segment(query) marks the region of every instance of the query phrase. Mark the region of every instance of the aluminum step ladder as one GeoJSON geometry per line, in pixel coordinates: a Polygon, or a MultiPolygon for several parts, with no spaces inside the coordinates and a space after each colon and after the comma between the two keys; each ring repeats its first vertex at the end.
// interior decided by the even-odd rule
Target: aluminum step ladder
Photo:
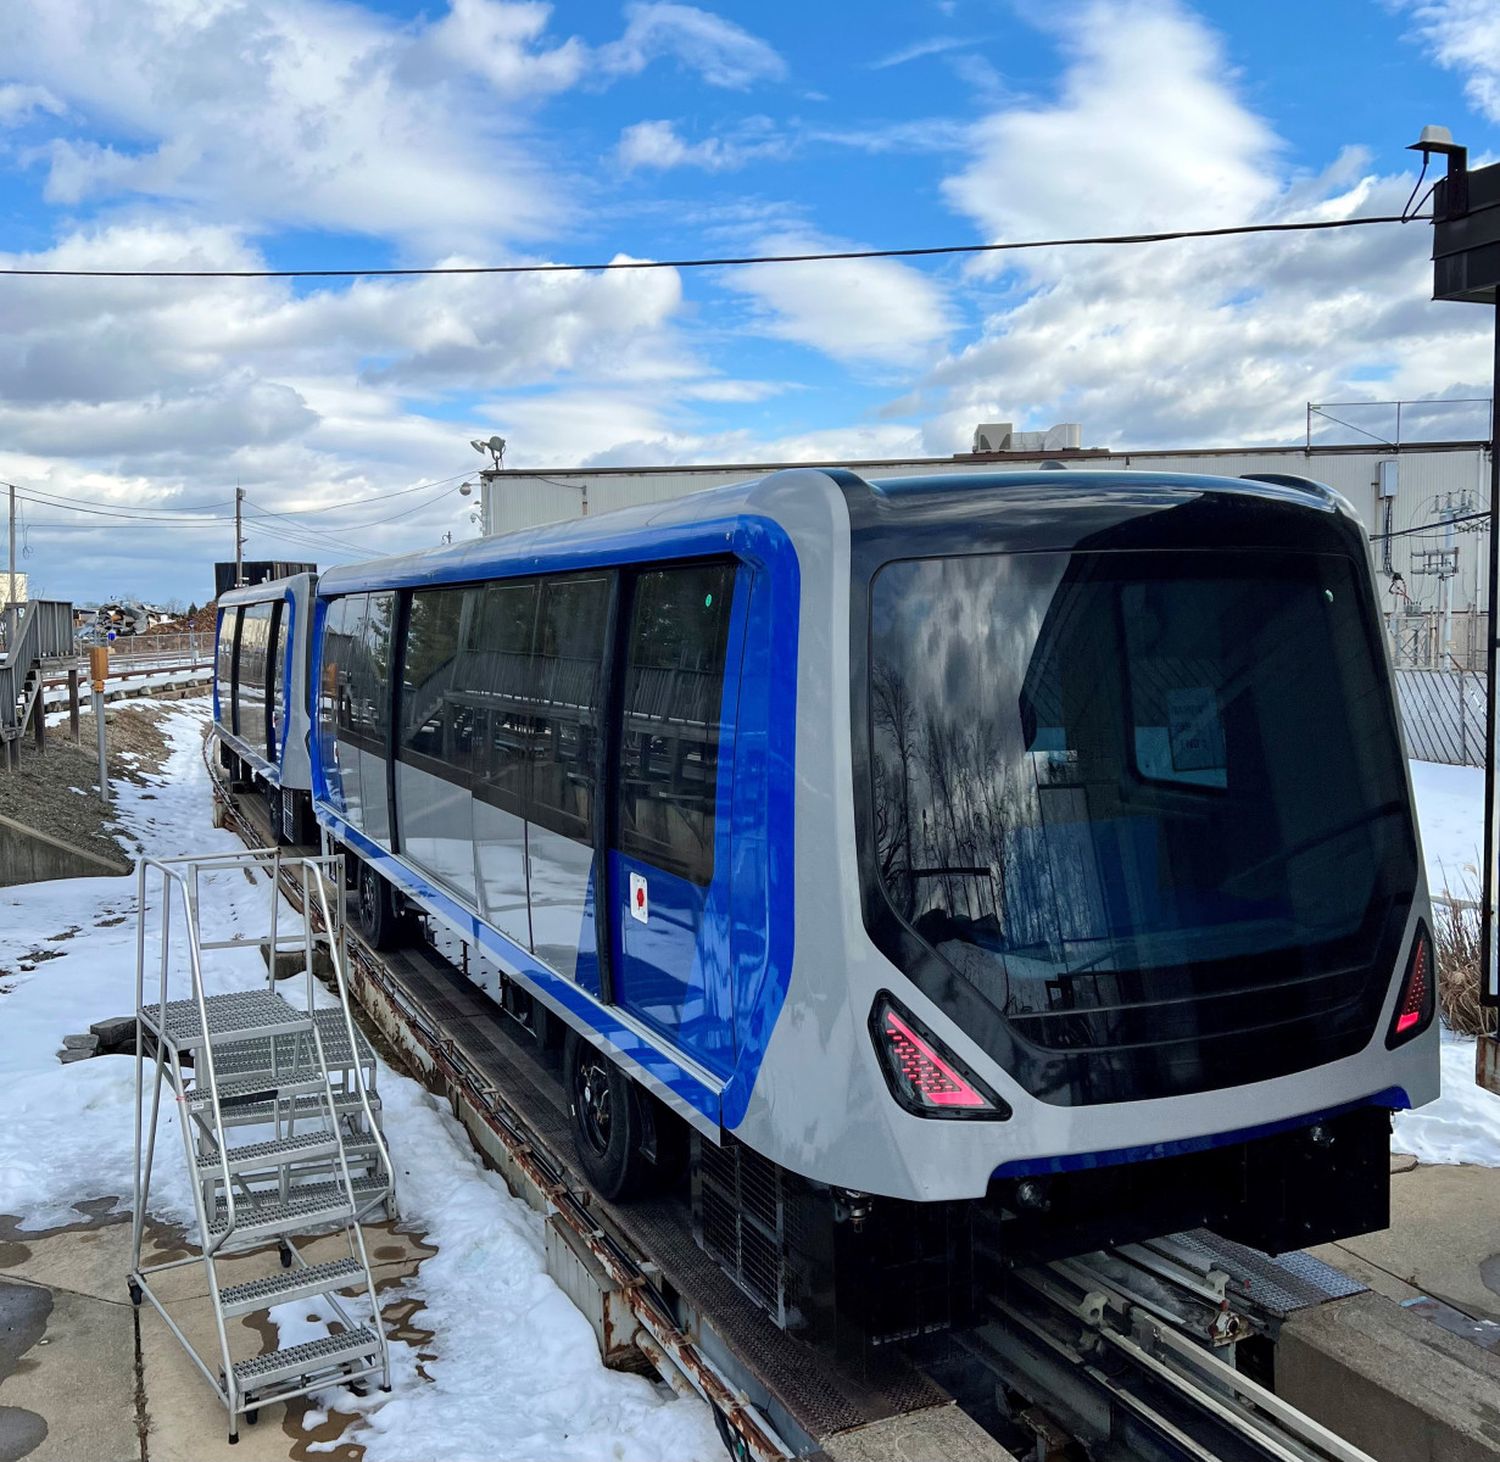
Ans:
{"type": "Polygon", "coordinates": [[[134,1305],[149,1299],[228,1409],[230,1443],[237,1442],[240,1416],[253,1424],[262,1406],[374,1376],[389,1391],[391,1364],[360,1223],[378,1213],[395,1216],[393,1172],[379,1122],[374,1053],[353,1023],[345,975],[342,856],[299,856],[263,849],[222,856],[143,859],[138,868],[136,1142],[135,1206],[129,1291],[134,1305]],[[144,1267],[141,1255],[163,1087],[177,1109],[196,1212],[201,1254],[144,1267]],[[229,1320],[317,1296],[325,1300],[344,1329],[339,1333],[246,1359],[232,1355],[229,1320]],[[267,889],[271,928],[266,936],[205,940],[200,924],[200,875],[228,872],[267,889]],[[152,1287],[152,1278],[167,1270],[203,1263],[217,1333],[218,1357],[200,1355],[152,1287]],[[213,950],[259,948],[267,952],[267,987],[213,995],[205,992],[203,956],[213,950]],[[341,1231],[348,1247],[345,1256],[309,1265],[292,1238],[341,1231]],[[248,1280],[222,1284],[219,1265],[228,1256],[279,1255],[279,1266],[248,1280]],[[277,990],[277,953],[301,950],[303,984],[301,1006],[277,990]],[[174,927],[186,956],[191,996],[169,1000],[174,927]],[[290,933],[279,913],[282,876],[301,882],[302,915],[290,933]],[[317,1008],[314,969],[318,952],[326,953],[336,1003],[317,1008]],[[146,1004],[148,948],[159,958],[157,1001],[146,1004]],[[155,1070],[148,1103],[148,1066],[155,1070]]]}

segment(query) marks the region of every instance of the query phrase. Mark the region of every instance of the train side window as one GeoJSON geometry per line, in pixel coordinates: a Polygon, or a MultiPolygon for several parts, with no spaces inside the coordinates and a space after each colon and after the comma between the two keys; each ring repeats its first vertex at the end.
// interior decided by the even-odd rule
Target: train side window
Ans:
{"type": "Polygon", "coordinates": [[[473,770],[487,800],[519,816],[524,816],[532,732],[531,654],[538,596],[536,580],[492,582],[484,587],[479,604],[466,623],[463,646],[463,681],[475,691],[482,709],[476,726],[473,770]]]}
{"type": "Polygon", "coordinates": [[[527,692],[533,722],[530,729],[531,757],[530,820],[577,842],[592,846],[592,822],[601,671],[609,596],[609,579],[603,576],[543,580],[527,692]]]}
{"type": "Polygon", "coordinates": [[[323,663],[323,699],[325,710],[338,734],[347,738],[356,732],[358,720],[355,708],[355,697],[359,678],[356,673],[358,646],[367,604],[367,595],[350,595],[332,601],[325,617],[323,663]]]}
{"type": "Polygon", "coordinates": [[[234,655],[241,614],[240,608],[230,608],[223,611],[219,625],[216,666],[219,695],[220,722],[232,731],[236,730],[234,700],[234,655]]]}
{"type": "Polygon", "coordinates": [[[266,709],[267,667],[272,611],[270,602],[246,606],[242,611],[235,685],[236,711],[235,732],[264,752],[266,738],[266,709]]]}
{"type": "Polygon", "coordinates": [[[383,755],[390,709],[390,645],[396,595],[392,592],[370,593],[360,629],[353,663],[356,692],[353,698],[354,728],[367,742],[372,753],[383,755]]]}
{"type": "Polygon", "coordinates": [[[729,563],[710,563],[650,571],[637,575],[631,607],[621,737],[619,845],[621,852],[701,885],[711,881],[714,863],[718,762],[725,662],[735,567],[729,563]]]}
{"type": "Polygon", "coordinates": [[[460,628],[466,598],[475,592],[462,589],[420,590],[412,594],[405,644],[399,744],[402,752],[426,757],[456,771],[466,770],[469,762],[467,724],[460,702],[465,686],[459,675],[460,628]]]}

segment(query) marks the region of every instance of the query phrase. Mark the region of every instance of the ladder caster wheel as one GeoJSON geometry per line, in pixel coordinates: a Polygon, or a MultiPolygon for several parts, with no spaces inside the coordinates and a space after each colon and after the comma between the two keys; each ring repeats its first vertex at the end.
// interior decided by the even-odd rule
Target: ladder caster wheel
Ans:
{"type": "Polygon", "coordinates": [[[279,1253],[281,1268],[288,1269],[292,1268],[293,1258],[292,1250],[289,1245],[284,1244],[280,1246],[279,1253]]]}
{"type": "Polygon", "coordinates": [[[258,1408],[251,1408],[243,1413],[243,1418],[247,1425],[255,1425],[258,1420],[258,1408]]]}
{"type": "Polygon", "coordinates": [[[142,1304],[143,1292],[139,1284],[133,1280],[129,1280],[128,1285],[129,1295],[132,1305],[138,1308],[142,1304]]]}

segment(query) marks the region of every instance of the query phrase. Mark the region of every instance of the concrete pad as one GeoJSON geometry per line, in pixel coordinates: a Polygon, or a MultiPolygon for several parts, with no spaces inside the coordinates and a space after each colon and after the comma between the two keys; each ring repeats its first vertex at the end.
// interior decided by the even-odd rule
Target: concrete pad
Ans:
{"type": "Polygon", "coordinates": [[[79,1462],[135,1462],[141,1454],[137,1423],[134,1321],[131,1306],[10,1281],[0,1282],[0,1462],[79,1462]],[[14,1356],[6,1357],[6,1340],[13,1342],[14,1356]]]}
{"type": "MultiPolygon", "coordinates": [[[[1392,1225],[1386,1230],[1349,1239],[1318,1252],[1341,1269],[1347,1265],[1327,1251],[1341,1249],[1362,1263],[1423,1293],[1440,1299],[1475,1318],[1500,1322],[1500,1169],[1465,1166],[1420,1165],[1394,1175],[1391,1183],[1392,1225]]],[[[1387,1287],[1350,1268],[1351,1273],[1385,1293],[1387,1287]]]]}
{"type": "Polygon", "coordinates": [[[1377,1293],[1366,1293],[1297,1311],[1281,1328],[1275,1362],[1276,1393],[1381,1462],[1496,1462],[1500,1457],[1500,1357],[1458,1337],[1377,1293]]]}
{"type": "Polygon", "coordinates": [[[1014,1455],[1004,1449],[956,1405],[946,1405],[895,1417],[825,1438],[821,1446],[829,1462],[1014,1462],[1014,1455]]]}

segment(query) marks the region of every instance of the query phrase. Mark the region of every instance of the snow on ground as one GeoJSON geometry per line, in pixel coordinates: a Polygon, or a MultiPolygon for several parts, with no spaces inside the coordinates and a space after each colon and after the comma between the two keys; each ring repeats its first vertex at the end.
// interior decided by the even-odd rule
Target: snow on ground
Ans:
{"type": "Polygon", "coordinates": [[[1430,892],[1435,896],[1446,891],[1455,897],[1478,898],[1483,839],[1484,774],[1482,769],[1450,766],[1413,760],[1410,765],[1430,892]]]}
{"type": "MultiPolygon", "coordinates": [[[[383,1068],[379,1080],[403,1218],[438,1248],[413,1279],[384,1298],[417,1297],[424,1306],[411,1323],[435,1332],[421,1379],[412,1346],[392,1343],[394,1392],[356,1398],[341,1389],[321,1399],[341,1411],[365,1414],[357,1436],[371,1462],[515,1458],[716,1459],[723,1454],[707,1407],[673,1397],[640,1377],[605,1370],[588,1324],[544,1272],[541,1220],[481,1165],[459,1124],[418,1084],[383,1068]]],[[[63,1066],[56,1059],[64,1036],[134,1007],[135,879],[131,876],[49,882],[0,890],[0,1091],[0,1213],[21,1215],[23,1229],[36,1230],[76,1220],[76,1202],[112,1195],[128,1206],[133,1186],[134,1063],[130,1056],[99,1057],[63,1066]]],[[[211,791],[200,742],[210,712],[205,698],[162,706],[170,754],[161,776],[118,788],[119,811],[135,853],[162,856],[241,851],[237,836],[211,826],[211,791]]],[[[269,891],[235,871],[204,875],[201,903],[208,938],[263,934],[269,918],[269,891]]],[[[164,1104],[150,1204],[155,1219],[189,1224],[192,1200],[174,1113],[164,1104]]],[[[265,979],[265,964],[253,949],[209,953],[204,978],[210,992],[257,988],[265,979]]],[[[274,1310],[282,1346],[328,1332],[315,1305],[293,1304],[274,1310]]],[[[188,991],[185,966],[173,971],[172,998],[188,991]]],[[[309,1451],[336,1448],[308,1440],[309,1451]]]]}
{"type": "MultiPolygon", "coordinates": [[[[1441,1049],[1441,1097],[1417,1111],[1396,1114],[1392,1147],[1431,1163],[1471,1163],[1500,1168],[1500,1097],[1477,1086],[1475,1079],[1475,1040],[1443,1032],[1441,1049]]],[[[1436,896],[1446,891],[1456,897],[1479,897],[1479,865],[1482,858],[1484,773],[1479,769],[1414,761],[1410,763],[1430,892],[1436,896]]]]}
{"type": "Polygon", "coordinates": [[[1392,1150],[1412,1154],[1423,1162],[1437,1164],[1474,1164],[1500,1168],[1500,1097],[1478,1086],[1475,1079],[1476,1041],[1443,1031],[1441,1049],[1441,1097],[1425,1107],[1395,1115],[1392,1142],[1392,1150]]]}

